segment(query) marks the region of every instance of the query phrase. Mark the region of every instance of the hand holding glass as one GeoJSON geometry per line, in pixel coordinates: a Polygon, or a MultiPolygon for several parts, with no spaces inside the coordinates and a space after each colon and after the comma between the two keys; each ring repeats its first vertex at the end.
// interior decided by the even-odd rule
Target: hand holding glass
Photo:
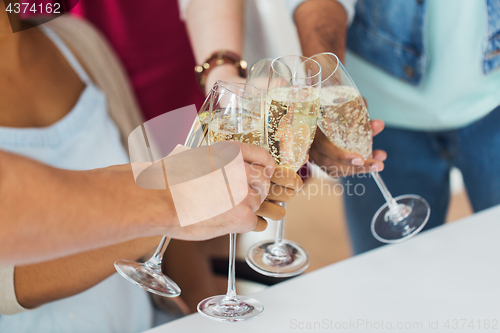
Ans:
{"type": "MultiPolygon", "coordinates": [[[[323,133],[328,137],[330,141],[342,150],[357,153],[366,159],[372,155],[372,134],[370,121],[367,108],[364,101],[355,84],[338,58],[333,53],[322,53],[311,57],[321,65],[323,72],[323,78],[321,96],[321,110],[318,124],[323,133]]],[[[372,219],[371,228],[374,237],[381,242],[392,243],[403,241],[417,234],[426,224],[430,214],[430,208],[425,199],[417,195],[404,195],[393,198],[378,172],[372,171],[371,174],[387,202],[376,213],[372,219]]]]}
{"type": "MultiPolygon", "coordinates": [[[[217,81],[208,96],[199,113],[200,120],[208,127],[208,144],[225,141],[234,141],[252,144],[260,146],[264,146],[264,121],[262,117],[262,90],[249,84],[240,84],[217,81]]],[[[252,298],[237,295],[235,288],[235,260],[236,234],[230,234],[230,245],[228,286],[226,295],[212,296],[198,303],[198,312],[211,319],[227,322],[235,322],[247,320],[260,314],[263,310],[263,305],[258,301],[252,298]]]]}
{"type": "MultiPolygon", "coordinates": [[[[321,82],[321,68],[316,61],[301,56],[285,56],[274,60],[264,59],[254,64],[250,71],[249,80],[257,84],[267,84],[266,111],[266,131],[268,148],[277,165],[291,169],[295,172],[306,162],[309,149],[315,135],[318,114],[321,82]]],[[[254,270],[264,275],[275,277],[288,277],[300,274],[308,267],[310,261],[309,254],[297,243],[284,239],[284,218],[278,224],[276,237],[275,241],[266,241],[253,245],[247,252],[246,261],[254,270]]]]}

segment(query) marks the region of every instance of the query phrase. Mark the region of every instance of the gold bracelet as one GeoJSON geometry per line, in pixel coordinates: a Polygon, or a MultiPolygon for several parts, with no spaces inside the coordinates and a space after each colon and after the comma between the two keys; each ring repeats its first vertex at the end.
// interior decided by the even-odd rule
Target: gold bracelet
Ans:
{"type": "Polygon", "coordinates": [[[228,64],[232,64],[238,70],[238,74],[242,77],[245,78],[247,74],[246,70],[247,68],[247,63],[240,56],[233,52],[225,50],[220,50],[210,55],[202,65],[195,66],[195,71],[197,78],[198,84],[201,90],[205,91],[206,78],[211,70],[216,67],[221,65],[228,64]]]}

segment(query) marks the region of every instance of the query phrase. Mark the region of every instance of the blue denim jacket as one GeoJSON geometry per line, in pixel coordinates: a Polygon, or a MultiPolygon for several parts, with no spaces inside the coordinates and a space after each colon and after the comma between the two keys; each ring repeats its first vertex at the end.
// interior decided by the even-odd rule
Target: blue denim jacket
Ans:
{"type": "MultiPolygon", "coordinates": [[[[421,83],[426,71],[428,61],[426,53],[425,32],[426,0],[359,0],[356,6],[356,15],[348,33],[348,47],[351,51],[392,74],[412,84],[417,85],[421,83]]],[[[500,0],[482,0],[486,2],[488,21],[487,41],[484,45],[483,52],[483,73],[487,74],[496,69],[500,68],[500,0]]]]}

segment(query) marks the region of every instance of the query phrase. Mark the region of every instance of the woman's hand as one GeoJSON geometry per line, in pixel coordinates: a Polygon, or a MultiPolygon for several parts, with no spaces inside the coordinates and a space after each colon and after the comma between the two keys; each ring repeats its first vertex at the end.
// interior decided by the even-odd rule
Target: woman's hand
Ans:
{"type": "MultiPolygon", "coordinates": [[[[358,154],[344,151],[333,144],[324,134],[321,130],[317,130],[315,138],[310,151],[310,160],[324,169],[331,177],[338,178],[360,173],[366,173],[372,171],[382,171],[384,168],[384,162],[387,157],[386,152],[381,150],[374,150],[371,158],[364,160],[362,156],[358,154]]],[[[371,124],[373,136],[379,134],[384,128],[384,123],[380,120],[372,120],[371,124]]]]}
{"type": "MultiPolygon", "coordinates": [[[[274,161],[270,154],[263,148],[254,145],[236,142],[232,142],[239,146],[241,150],[245,164],[247,178],[248,194],[244,200],[233,208],[210,219],[181,228],[177,218],[173,219],[172,216],[165,215],[166,234],[173,238],[185,240],[204,240],[213,238],[230,233],[243,233],[251,231],[255,229],[264,230],[267,223],[262,217],[257,215],[257,213],[268,194],[271,186],[271,178],[275,169],[274,161]]],[[[165,211],[171,211],[173,204],[170,193],[170,191],[160,190],[165,193],[164,205],[171,206],[165,211]]],[[[267,217],[267,213],[262,215],[267,217]]],[[[193,201],[193,205],[197,204],[193,201]]]]}

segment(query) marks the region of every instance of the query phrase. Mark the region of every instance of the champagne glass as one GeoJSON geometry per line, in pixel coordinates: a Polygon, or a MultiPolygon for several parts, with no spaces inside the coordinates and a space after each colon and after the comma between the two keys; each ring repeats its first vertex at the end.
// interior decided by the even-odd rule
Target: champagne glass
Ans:
{"type": "MultiPolygon", "coordinates": [[[[262,89],[264,93],[264,97],[268,96],[267,95],[267,89],[269,84],[270,76],[272,68],[272,63],[275,58],[265,58],[257,61],[249,68],[247,82],[248,82],[262,89]]],[[[291,78],[291,72],[288,67],[288,74],[291,78]]]]}
{"type": "MultiPolygon", "coordinates": [[[[200,120],[208,127],[208,144],[226,141],[235,141],[263,146],[265,138],[264,133],[264,122],[262,114],[263,109],[262,94],[262,89],[250,84],[242,84],[217,81],[211,90],[207,99],[199,114],[200,120]]],[[[226,295],[213,296],[205,299],[199,303],[197,308],[199,313],[211,319],[226,322],[236,322],[248,320],[262,313],[264,307],[260,302],[252,298],[237,295],[235,287],[235,264],[236,234],[230,234],[228,285],[226,295]]]]}
{"type": "Polygon", "coordinates": [[[128,260],[119,260],[114,263],[115,268],[119,274],[130,282],[152,293],[166,297],[176,297],[181,294],[181,290],[175,282],[161,272],[161,266],[163,255],[171,239],[164,236],[152,257],[144,263],[128,260]]]}
{"type": "MultiPolygon", "coordinates": [[[[308,151],[315,135],[320,104],[321,66],[314,60],[299,56],[286,56],[275,59],[271,62],[266,58],[252,66],[250,80],[256,82],[264,77],[268,66],[268,85],[266,101],[266,115],[268,148],[277,165],[297,171],[306,162],[308,151]]],[[[274,241],[263,241],[252,246],[247,253],[246,260],[250,267],[261,274],[273,277],[290,277],[300,274],[309,266],[310,258],[306,250],[296,243],[289,240],[284,240],[284,218],[278,222],[276,237],[274,241]]],[[[285,208],[285,203],[280,204],[285,208]]]]}
{"type": "MultiPolygon", "coordinates": [[[[311,57],[321,65],[323,72],[323,78],[321,94],[321,110],[319,120],[319,127],[332,143],[343,150],[358,153],[366,159],[372,155],[372,134],[370,121],[366,105],[355,84],[338,58],[332,53],[322,53],[311,57]]],[[[393,198],[378,172],[371,171],[371,174],[387,202],[374,214],[371,225],[371,230],[375,238],[381,242],[392,243],[404,241],[420,232],[427,222],[430,214],[430,207],[425,199],[417,195],[404,195],[393,198]]]]}
{"type": "MultiPolygon", "coordinates": [[[[176,297],[181,294],[181,290],[177,284],[161,272],[161,267],[163,255],[171,239],[164,236],[161,240],[159,245],[150,259],[143,263],[129,260],[119,260],[114,263],[115,268],[119,274],[130,282],[152,293],[166,297],[176,297]]],[[[204,141],[206,134],[199,120],[195,119],[189,133],[185,143],[186,147],[194,148],[200,146],[204,141]]],[[[140,129],[144,140],[147,145],[149,160],[154,163],[150,145],[152,138],[148,138],[147,131],[143,123],[140,129]]],[[[161,128],[165,130],[165,127],[179,125],[175,120],[168,122],[162,122],[161,128]]],[[[163,161],[162,166],[164,169],[163,161]]]]}

